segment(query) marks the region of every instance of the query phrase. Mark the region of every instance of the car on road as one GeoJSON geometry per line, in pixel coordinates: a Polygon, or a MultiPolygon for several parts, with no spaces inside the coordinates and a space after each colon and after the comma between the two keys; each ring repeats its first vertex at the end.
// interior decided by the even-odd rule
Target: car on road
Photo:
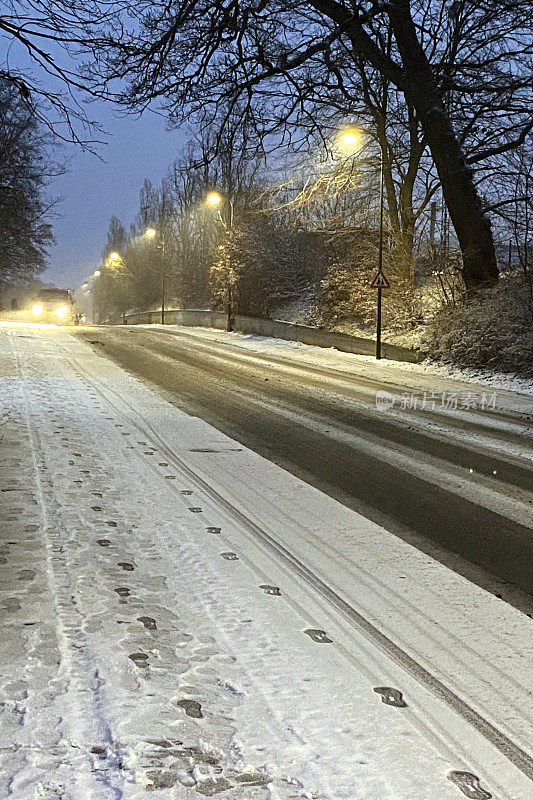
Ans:
{"type": "Polygon", "coordinates": [[[33,320],[38,321],[63,325],[73,324],[74,320],[73,309],[73,301],[69,291],[57,288],[49,288],[45,289],[41,289],[38,294],[33,300],[29,312],[33,320]]]}

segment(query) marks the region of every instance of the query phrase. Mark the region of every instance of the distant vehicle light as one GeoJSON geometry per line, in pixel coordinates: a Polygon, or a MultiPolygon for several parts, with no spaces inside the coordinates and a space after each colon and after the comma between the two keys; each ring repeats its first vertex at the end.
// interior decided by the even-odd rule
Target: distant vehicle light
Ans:
{"type": "Polygon", "coordinates": [[[38,316],[42,314],[43,310],[42,306],[38,304],[34,304],[32,307],[32,313],[36,316],[38,316]]]}
{"type": "Polygon", "coordinates": [[[67,315],[69,310],[67,306],[61,306],[56,309],[56,313],[59,318],[65,318],[67,315]]]}

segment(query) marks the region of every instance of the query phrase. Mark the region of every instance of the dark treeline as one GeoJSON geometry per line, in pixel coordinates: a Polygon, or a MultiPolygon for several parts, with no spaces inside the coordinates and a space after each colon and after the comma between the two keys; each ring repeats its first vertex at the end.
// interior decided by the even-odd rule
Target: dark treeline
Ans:
{"type": "Polygon", "coordinates": [[[395,283],[388,296],[387,322],[398,329],[418,324],[440,307],[489,299],[503,269],[517,266],[527,309],[531,307],[530,231],[531,207],[531,3],[517,0],[390,0],[386,3],[369,0],[218,0],[110,2],[68,0],[0,0],[0,29],[4,38],[32,55],[33,71],[16,70],[13,58],[0,65],[0,75],[34,110],[34,116],[58,136],[89,145],[78,132],[87,121],[80,106],[68,99],[78,93],[106,99],[135,113],[153,104],[166,114],[170,124],[202,132],[159,187],[145,185],[138,215],[130,231],[113,222],[100,278],[94,287],[101,316],[126,307],[157,306],[163,276],[167,295],[178,305],[226,305],[230,300],[251,313],[272,314],[282,303],[305,297],[309,312],[319,324],[369,324],[373,301],[367,282],[376,262],[379,183],[383,174],[385,205],[384,263],[395,283]],[[356,125],[361,141],[353,153],[335,153],[340,129],[356,125]],[[216,209],[205,205],[205,196],[215,188],[224,199],[216,209]],[[143,236],[146,225],[157,230],[152,240],[143,236]],[[52,55],[62,48],[59,62],[52,55]],[[107,259],[117,251],[114,265],[107,259]]]}
{"type": "Polygon", "coordinates": [[[0,77],[0,286],[18,280],[31,278],[45,269],[48,247],[52,241],[52,231],[50,221],[51,202],[46,199],[45,188],[49,179],[58,173],[58,168],[52,158],[50,137],[39,122],[32,107],[11,82],[0,77]]]}
{"type": "MultiPolygon", "coordinates": [[[[90,284],[100,322],[129,310],[160,309],[163,278],[167,307],[226,309],[254,316],[285,316],[329,327],[356,327],[362,331],[374,325],[375,294],[369,285],[376,271],[379,237],[380,148],[378,138],[365,128],[342,128],[343,118],[339,118],[334,134],[317,146],[306,158],[259,155],[239,127],[222,142],[207,134],[190,142],[157,188],[147,181],[141,190],[138,216],[128,231],[116,217],[111,222],[99,277],[90,284]],[[145,236],[147,228],[156,234],[145,236]]],[[[455,305],[465,297],[461,250],[450,222],[437,176],[429,159],[419,158],[413,175],[407,178],[405,168],[413,163],[402,139],[389,143],[391,191],[386,192],[383,246],[384,267],[393,285],[385,301],[385,325],[389,331],[407,331],[432,318],[442,306],[455,305]],[[400,205],[405,202],[407,184],[413,218],[402,228],[400,205]]],[[[514,179],[521,174],[525,189],[527,170],[507,157],[512,182],[499,181],[497,195],[487,194],[485,202],[506,196],[514,201],[503,204],[504,214],[496,215],[497,253],[500,269],[517,268],[530,280],[527,222],[530,197],[522,197],[514,179]]]]}

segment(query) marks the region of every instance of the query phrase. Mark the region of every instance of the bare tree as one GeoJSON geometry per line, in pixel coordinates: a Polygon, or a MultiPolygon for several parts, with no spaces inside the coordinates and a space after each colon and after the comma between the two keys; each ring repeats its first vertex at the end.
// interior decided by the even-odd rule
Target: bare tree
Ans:
{"type": "Polygon", "coordinates": [[[120,32],[119,12],[126,9],[123,2],[103,2],[96,0],[0,0],[0,40],[5,46],[0,52],[0,77],[14,88],[29,111],[60,140],[76,143],[89,150],[96,144],[95,132],[100,130],[98,123],[89,117],[82,100],[101,96],[99,89],[88,77],[83,63],[92,59],[96,49],[101,43],[99,32],[103,26],[118,36],[120,32]]]}
{"type": "Polygon", "coordinates": [[[276,132],[294,122],[309,129],[316,127],[306,103],[322,90],[341,90],[352,84],[356,60],[363,61],[399,90],[413,110],[436,168],[442,190],[462,251],[465,283],[470,290],[496,282],[498,273],[490,223],[483,210],[472,166],[497,153],[511,149],[527,135],[532,123],[509,112],[506,138],[497,142],[484,136],[474,123],[456,123],[449,103],[452,93],[470,98],[481,115],[481,107],[494,108],[494,103],[523,93],[529,81],[522,69],[514,67],[526,53],[527,3],[458,0],[451,15],[444,0],[393,0],[389,2],[334,0],[266,0],[262,3],[209,0],[193,0],[189,3],[140,0],[133,11],[134,23],[119,39],[109,35],[106,45],[110,52],[108,79],[129,78],[128,90],[122,99],[133,108],[160,99],[176,122],[193,112],[222,126],[238,103],[243,117],[260,138],[276,132]],[[478,46],[461,50],[465,29],[478,46]],[[477,152],[467,156],[465,145],[468,139],[478,141],[477,152]],[[389,33],[393,36],[388,50],[389,33]]]}
{"type": "Polygon", "coordinates": [[[0,241],[0,280],[9,280],[20,277],[29,277],[44,270],[46,263],[47,249],[53,240],[50,219],[53,202],[45,199],[44,190],[48,180],[62,170],[52,159],[50,142],[40,129],[38,122],[29,111],[12,84],[0,78],[0,227],[2,234],[0,241]]]}

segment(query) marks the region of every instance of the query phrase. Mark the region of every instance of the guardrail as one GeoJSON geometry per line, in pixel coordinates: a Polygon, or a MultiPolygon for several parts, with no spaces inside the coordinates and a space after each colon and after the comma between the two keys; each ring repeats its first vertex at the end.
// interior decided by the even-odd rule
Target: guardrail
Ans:
{"type": "MultiPolygon", "coordinates": [[[[375,344],[373,340],[342,333],[330,331],[310,326],[275,320],[256,318],[237,314],[232,318],[234,330],[242,333],[300,342],[305,344],[327,348],[333,348],[343,352],[366,355],[375,355],[375,344]]],[[[189,327],[207,327],[226,331],[228,318],[225,312],[198,309],[165,310],[165,323],[181,325],[189,327]]],[[[382,357],[398,361],[417,362],[423,359],[419,351],[382,342],[382,357]]],[[[146,311],[125,314],[123,318],[110,320],[110,324],[151,324],[160,322],[161,311],[146,311]]]]}

